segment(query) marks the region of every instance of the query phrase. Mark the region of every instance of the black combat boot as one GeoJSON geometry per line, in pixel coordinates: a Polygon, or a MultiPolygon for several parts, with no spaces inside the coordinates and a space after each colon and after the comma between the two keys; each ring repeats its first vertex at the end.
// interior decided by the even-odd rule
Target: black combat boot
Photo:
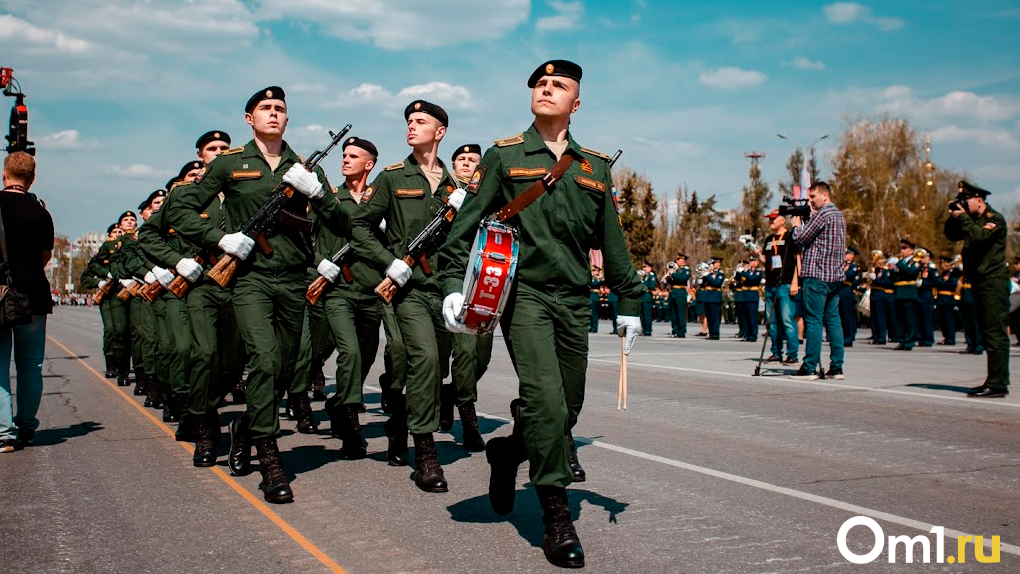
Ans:
{"type": "Polygon", "coordinates": [[[117,374],[117,382],[118,386],[123,387],[130,385],[130,375],[131,371],[130,364],[130,357],[121,361],[117,374]]]}
{"type": "Polygon", "coordinates": [[[250,473],[251,453],[251,442],[246,414],[242,415],[232,420],[228,427],[230,438],[230,449],[228,455],[228,466],[232,475],[237,476],[244,476],[250,473]]]}
{"type": "Polygon", "coordinates": [[[439,425],[441,430],[445,432],[451,430],[453,423],[453,412],[455,400],[455,387],[451,384],[441,384],[440,402],[440,410],[439,425]]]}
{"type": "Polygon", "coordinates": [[[576,445],[571,433],[568,431],[566,435],[570,452],[569,459],[570,468],[573,476],[573,482],[582,482],[586,481],[586,473],[579,463],[577,449],[576,445]]]}
{"type": "Polygon", "coordinates": [[[135,366],[135,387],[132,393],[136,396],[142,396],[146,394],[145,388],[147,380],[147,375],[143,366],[135,366]]]}
{"type": "Polygon", "coordinates": [[[104,376],[107,378],[117,378],[117,370],[116,366],[117,362],[115,356],[106,355],[105,358],[106,367],[104,376]]]}
{"type": "Polygon", "coordinates": [[[262,438],[253,442],[259,459],[259,469],[262,476],[262,482],[259,487],[263,491],[265,500],[271,503],[283,503],[292,502],[294,497],[285,472],[282,467],[278,446],[275,438],[262,438]]]}
{"type": "Polygon", "coordinates": [[[387,459],[390,466],[408,466],[407,425],[406,402],[402,389],[393,389],[389,393],[389,403],[392,413],[384,425],[388,441],[387,459]]]}
{"type": "Polygon", "coordinates": [[[245,379],[243,377],[239,376],[231,392],[233,405],[242,405],[246,404],[246,388],[247,384],[245,379]]]}
{"type": "Polygon", "coordinates": [[[196,442],[198,428],[201,416],[191,414],[185,407],[183,414],[180,417],[178,426],[175,435],[175,440],[179,442],[196,442]]]}
{"type": "Polygon", "coordinates": [[[527,454],[523,439],[523,424],[521,416],[521,408],[524,402],[520,399],[515,399],[511,404],[510,409],[515,424],[511,435],[507,437],[497,437],[489,440],[485,448],[487,460],[490,466],[489,493],[490,504],[497,515],[508,515],[513,509],[515,500],[516,478],[518,468],[527,458],[527,454]]]}
{"type": "Polygon", "coordinates": [[[155,374],[146,374],[147,378],[145,386],[146,398],[142,406],[149,408],[159,408],[154,406],[158,392],[159,385],[155,374]]]}
{"type": "MultiPolygon", "coordinates": [[[[389,388],[391,376],[389,372],[385,372],[379,376],[379,384],[381,389],[380,394],[380,408],[384,414],[391,414],[391,410],[389,406],[387,389],[389,388]]],[[[388,364],[389,358],[387,357],[385,362],[388,364]]]]}
{"type": "Polygon", "coordinates": [[[415,459],[416,469],[413,476],[416,486],[423,491],[439,493],[448,491],[448,486],[442,468],[439,463],[432,433],[412,434],[415,450],[415,459]]]}
{"type": "Polygon", "coordinates": [[[217,412],[211,412],[199,417],[193,417],[196,419],[195,430],[195,447],[193,459],[193,465],[196,467],[211,467],[216,465],[216,455],[215,451],[219,436],[219,420],[217,412]]]}
{"type": "Polygon", "coordinates": [[[563,568],[584,568],[584,554],[571,518],[566,489],[561,487],[547,486],[536,486],[535,489],[543,510],[543,521],[544,525],[543,548],[548,561],[554,565],[563,568]]]}
{"type": "Polygon", "coordinates": [[[341,398],[338,393],[333,395],[324,402],[324,410],[329,417],[330,421],[330,433],[332,438],[343,438],[345,427],[347,423],[346,418],[345,406],[341,402],[341,398]]]}
{"type": "Polygon", "coordinates": [[[288,395],[288,408],[293,410],[294,418],[297,424],[297,429],[299,433],[306,434],[315,434],[317,431],[318,424],[315,420],[307,392],[299,392],[301,393],[290,392],[288,395]]]}
{"type": "Polygon", "coordinates": [[[168,389],[164,389],[164,398],[163,421],[170,423],[177,423],[181,421],[182,411],[186,406],[187,400],[187,395],[183,393],[172,393],[168,389]]]}
{"type": "Polygon", "coordinates": [[[312,401],[325,401],[327,398],[325,394],[325,377],[321,364],[318,369],[314,370],[312,374],[312,401]]]}
{"type": "Polygon", "coordinates": [[[485,450],[485,442],[481,436],[474,402],[469,402],[458,406],[459,415],[462,423],[463,433],[463,447],[470,452],[480,452],[485,450]]]}

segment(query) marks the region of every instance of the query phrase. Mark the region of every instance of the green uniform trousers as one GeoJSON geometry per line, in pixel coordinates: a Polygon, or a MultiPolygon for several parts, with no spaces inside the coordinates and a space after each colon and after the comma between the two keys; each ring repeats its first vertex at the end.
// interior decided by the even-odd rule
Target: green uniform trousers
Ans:
{"type": "Polygon", "coordinates": [[[673,289],[669,296],[668,303],[669,314],[673,335],[686,336],[687,324],[687,309],[688,305],[686,289],[673,289]]]}
{"type": "Polygon", "coordinates": [[[279,406],[282,394],[288,390],[296,368],[305,304],[304,296],[307,289],[307,275],[305,271],[272,275],[253,271],[237,279],[232,296],[236,318],[249,358],[246,419],[252,439],[275,438],[279,431],[279,406]]]}
{"type": "Polygon", "coordinates": [[[440,387],[442,379],[440,359],[440,349],[440,341],[448,335],[441,313],[442,299],[439,294],[417,290],[412,290],[398,302],[394,301],[394,309],[407,357],[406,393],[407,425],[411,434],[433,433],[439,431],[440,387]]]}
{"type": "Polygon", "coordinates": [[[325,313],[338,354],[336,362],[336,392],[343,405],[355,405],[363,403],[363,384],[375,360],[379,345],[379,330],[383,317],[383,302],[374,295],[359,295],[337,290],[325,297],[325,313]]]}
{"type": "Polygon", "coordinates": [[[917,299],[895,299],[895,310],[897,322],[897,336],[901,345],[907,348],[913,348],[918,340],[917,331],[917,299]]]}
{"type": "Polygon", "coordinates": [[[653,331],[653,317],[652,313],[654,302],[650,294],[646,292],[642,298],[641,307],[641,313],[640,318],[642,329],[644,335],[651,335],[653,331]]]}
{"type": "Polygon", "coordinates": [[[162,303],[154,308],[158,326],[160,354],[164,358],[159,361],[164,370],[160,371],[161,382],[169,385],[170,392],[176,394],[187,394],[189,390],[189,370],[192,348],[192,335],[188,313],[187,304],[169,292],[165,292],[158,300],[162,303]]]}
{"type": "Polygon", "coordinates": [[[114,356],[114,336],[115,328],[113,322],[113,314],[107,301],[105,300],[98,305],[100,313],[101,320],[103,327],[103,353],[105,357],[109,357],[114,356]]]}
{"type": "Polygon", "coordinates": [[[455,391],[455,404],[459,406],[464,404],[477,402],[477,383],[486,371],[491,358],[493,342],[493,334],[477,335],[465,333],[452,334],[452,361],[451,376],[455,391]]]}
{"type": "Polygon", "coordinates": [[[133,349],[139,347],[141,355],[141,363],[135,362],[136,369],[140,364],[147,374],[155,374],[157,367],[157,361],[156,357],[158,342],[157,328],[153,304],[140,297],[136,297],[131,300],[130,317],[134,334],[133,349]]]}
{"type": "Polygon", "coordinates": [[[528,453],[531,481],[533,485],[567,487],[573,482],[569,461],[569,449],[565,435],[576,423],[584,398],[588,348],[589,301],[583,296],[561,296],[518,284],[511,317],[504,314],[503,320],[510,319],[509,331],[518,373],[520,396],[525,404],[522,411],[524,426],[524,439],[528,453]]]}
{"type": "Polygon", "coordinates": [[[1009,283],[1005,277],[994,277],[978,282],[972,282],[972,291],[974,298],[974,307],[981,341],[987,354],[987,374],[984,384],[989,387],[1004,388],[1009,387],[1009,364],[1010,344],[1007,336],[1009,283]]]}
{"type": "Polygon", "coordinates": [[[296,393],[308,392],[312,385],[312,372],[321,366],[332,353],[334,346],[333,338],[325,312],[324,302],[320,299],[315,306],[306,305],[305,315],[302,324],[302,334],[294,378],[291,384],[290,391],[296,393]]]}
{"type": "Polygon", "coordinates": [[[105,307],[107,311],[106,320],[104,320],[104,340],[108,337],[109,343],[103,345],[110,350],[108,356],[114,357],[118,362],[130,357],[129,338],[130,334],[129,321],[129,305],[111,294],[102,301],[101,308],[105,307]]]}
{"type": "Polygon", "coordinates": [[[190,289],[187,295],[186,306],[191,329],[192,341],[192,351],[189,372],[190,389],[189,393],[188,412],[196,416],[201,416],[214,411],[222,395],[220,335],[226,313],[232,314],[232,304],[229,290],[225,290],[212,283],[202,283],[190,289]]]}
{"type": "Polygon", "coordinates": [[[386,340],[384,351],[384,365],[385,371],[380,377],[380,384],[384,392],[391,389],[403,389],[406,383],[407,367],[407,356],[393,306],[389,304],[383,304],[382,319],[386,340]]]}
{"type": "Polygon", "coordinates": [[[227,301],[220,309],[220,314],[218,322],[218,343],[220,362],[220,368],[223,375],[221,379],[221,387],[213,390],[222,397],[233,390],[234,386],[242,377],[249,358],[238,325],[234,308],[232,290],[222,290],[226,293],[227,301]]]}

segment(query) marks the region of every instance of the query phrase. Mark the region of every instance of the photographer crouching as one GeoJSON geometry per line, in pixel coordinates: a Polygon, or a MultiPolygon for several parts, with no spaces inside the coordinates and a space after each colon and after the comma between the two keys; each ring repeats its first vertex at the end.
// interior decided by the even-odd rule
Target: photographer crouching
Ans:
{"type": "Polygon", "coordinates": [[[1004,217],[986,203],[985,198],[991,193],[961,180],[958,185],[959,192],[956,198],[948,204],[949,217],[944,225],[944,234],[951,241],[964,241],[962,253],[964,281],[971,285],[979,333],[987,354],[987,373],[985,383],[966,393],[971,398],[1005,398],[1009,393],[1009,341],[1007,333],[1009,284],[1006,260],[1007,223],[1004,217]]]}
{"type": "Polygon", "coordinates": [[[805,357],[800,369],[792,376],[799,379],[819,379],[819,364],[821,359],[822,327],[824,323],[830,347],[830,367],[823,377],[843,380],[844,341],[839,313],[839,300],[844,278],[843,264],[846,251],[846,222],[843,215],[832,202],[832,191],[827,183],[820,181],[813,184],[808,192],[809,214],[795,207],[791,210],[792,238],[803,252],[801,267],[805,330],[805,357]],[[803,215],[810,215],[805,221],[801,219],[803,215]]]}

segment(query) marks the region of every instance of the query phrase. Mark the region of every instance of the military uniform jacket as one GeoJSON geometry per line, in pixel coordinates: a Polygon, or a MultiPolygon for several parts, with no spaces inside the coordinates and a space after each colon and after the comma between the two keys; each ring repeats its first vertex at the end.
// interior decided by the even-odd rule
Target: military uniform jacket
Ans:
{"type": "Polygon", "coordinates": [[[955,292],[958,284],[959,278],[955,273],[949,272],[941,274],[937,279],[937,291],[936,303],[939,305],[955,305],[956,301],[955,292]]]}
{"type": "MultiPolygon", "coordinates": [[[[438,161],[443,173],[435,193],[431,192],[430,184],[412,153],[404,161],[386,167],[366,190],[362,198],[362,202],[353,219],[352,242],[353,249],[375,269],[382,272],[396,259],[402,259],[407,253],[407,246],[434,218],[447,201],[450,194],[460,186],[442,162],[438,161]],[[386,220],[385,236],[381,241],[375,234],[382,219],[386,220]]],[[[421,289],[438,294],[441,290],[437,274],[427,277],[419,266],[414,266],[412,276],[402,292],[412,289],[421,289]]],[[[438,255],[434,253],[428,260],[431,267],[437,270],[438,255]]]]}
{"type": "Polygon", "coordinates": [[[134,265],[135,259],[140,250],[137,241],[137,229],[130,232],[126,232],[118,241],[117,249],[110,255],[110,271],[117,280],[137,278],[143,278],[148,269],[141,270],[138,266],[134,265]]]}
{"type": "Polygon", "coordinates": [[[723,273],[717,270],[706,275],[703,279],[696,298],[704,303],[722,303],[722,293],[721,289],[725,281],[725,277],[723,273]]]}
{"type": "Polygon", "coordinates": [[[687,286],[690,279],[690,270],[688,266],[684,265],[666,277],[666,281],[671,286],[669,298],[687,298],[687,286]]]}
{"type": "Polygon", "coordinates": [[[103,280],[107,278],[107,274],[110,273],[110,260],[112,255],[119,249],[120,238],[113,240],[108,240],[101,244],[96,254],[92,257],[82,273],[80,280],[82,287],[89,289],[97,288],[99,283],[103,280]]]}
{"type": "MultiPolygon", "coordinates": [[[[170,207],[179,200],[180,196],[187,193],[192,182],[177,183],[168,194],[161,209],[150,217],[141,228],[139,235],[139,243],[150,259],[159,265],[168,268],[174,268],[182,258],[193,258],[202,250],[195,242],[187,240],[170,225],[166,215],[170,207]]],[[[199,217],[216,228],[220,227],[224,218],[222,204],[218,195],[211,198],[201,209],[199,217]]],[[[209,261],[203,261],[203,265],[208,271],[212,266],[209,261]]]]}
{"type": "Polygon", "coordinates": [[[968,282],[973,283],[990,279],[1006,279],[1008,274],[1005,256],[1005,248],[1007,233],[1007,222],[1003,216],[989,206],[981,216],[973,217],[966,212],[957,218],[949,216],[944,227],[945,236],[952,241],[964,241],[964,246],[961,253],[963,262],[963,272],[968,282]]]}
{"type": "MultiPolygon", "coordinates": [[[[214,247],[226,233],[237,232],[268,200],[288,169],[301,160],[285,142],[282,147],[280,163],[275,170],[271,169],[253,139],[242,147],[224,151],[207,165],[192,185],[174,188],[178,197],[165,211],[166,224],[171,226],[188,240],[201,247],[214,247]],[[223,193],[223,208],[226,219],[226,231],[222,230],[208,220],[201,217],[203,210],[219,193],[223,193]]],[[[274,252],[271,256],[265,256],[256,246],[239,268],[239,275],[254,271],[273,275],[287,273],[305,273],[312,262],[311,235],[279,223],[267,238],[274,252]]],[[[327,193],[322,199],[309,201],[296,191],[285,206],[287,210],[297,215],[306,216],[309,206],[328,224],[344,234],[349,226],[349,217],[331,194],[327,193]]],[[[327,191],[330,186],[320,167],[314,172],[327,191]]]]}
{"type": "Polygon", "coordinates": [[[860,282],[860,267],[855,263],[851,263],[848,268],[843,272],[845,276],[841,290],[840,295],[841,298],[856,298],[855,292],[860,282]]]}
{"type": "Polygon", "coordinates": [[[658,279],[654,272],[649,272],[646,276],[641,279],[641,282],[644,287],[644,292],[642,295],[642,302],[648,302],[653,301],[653,291],[656,287],[658,283],[658,279]]]}
{"type": "MultiPolygon", "coordinates": [[[[353,282],[348,282],[341,273],[334,284],[324,292],[326,297],[343,292],[350,295],[362,295],[376,301],[378,296],[374,292],[375,287],[383,280],[383,274],[373,266],[373,262],[361,256],[355,252],[347,258],[349,268],[354,278],[353,282]]],[[[315,265],[323,259],[329,260],[350,242],[350,235],[341,236],[336,234],[326,226],[316,221],[316,232],[315,265]]],[[[360,204],[355,200],[345,182],[341,186],[332,189],[332,193],[340,205],[353,219],[366,200],[364,195],[360,204]]],[[[377,228],[373,235],[379,240],[383,240],[384,236],[377,228]]]]}
{"type": "Polygon", "coordinates": [[[901,300],[901,299],[918,300],[918,294],[917,279],[921,271],[920,264],[909,258],[898,261],[892,274],[894,289],[894,299],[901,300]]]}
{"type": "Polygon", "coordinates": [[[760,297],[760,285],[765,273],[759,269],[747,269],[736,275],[739,280],[734,297],[734,302],[746,302],[757,301],[760,297]]]}
{"type": "Polygon", "coordinates": [[[872,283],[872,301],[878,301],[893,300],[893,295],[894,284],[892,271],[886,268],[882,268],[876,271],[876,278],[872,283]]]}
{"type": "Polygon", "coordinates": [[[939,273],[937,267],[930,263],[926,266],[922,266],[921,277],[921,285],[919,289],[919,302],[923,304],[934,304],[936,300],[936,291],[938,290],[939,278],[939,273]]]}
{"type": "MultiPolygon", "coordinates": [[[[508,222],[518,230],[520,239],[517,279],[520,283],[541,291],[566,297],[583,297],[591,279],[589,253],[591,249],[602,249],[606,285],[620,297],[620,315],[638,316],[644,287],[633,268],[611,191],[612,179],[607,156],[580,147],[568,133],[568,145],[564,152],[576,158],[551,191],[545,193],[508,222]]],[[[440,256],[444,290],[446,294],[461,291],[472,243],[480,221],[525,191],[558,161],[532,125],[524,134],[498,141],[485,154],[467,188],[468,194],[440,256]]]]}

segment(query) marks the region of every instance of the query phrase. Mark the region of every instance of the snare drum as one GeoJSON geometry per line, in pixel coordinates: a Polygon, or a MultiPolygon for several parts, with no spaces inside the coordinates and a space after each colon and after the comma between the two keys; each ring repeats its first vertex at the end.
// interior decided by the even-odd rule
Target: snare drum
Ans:
{"type": "Polygon", "coordinates": [[[515,275],[518,259],[519,242],[516,229],[503,223],[494,221],[481,223],[475,239],[476,250],[472,262],[468,267],[464,282],[464,306],[457,319],[466,326],[467,332],[480,335],[493,332],[506,304],[515,275]]]}

